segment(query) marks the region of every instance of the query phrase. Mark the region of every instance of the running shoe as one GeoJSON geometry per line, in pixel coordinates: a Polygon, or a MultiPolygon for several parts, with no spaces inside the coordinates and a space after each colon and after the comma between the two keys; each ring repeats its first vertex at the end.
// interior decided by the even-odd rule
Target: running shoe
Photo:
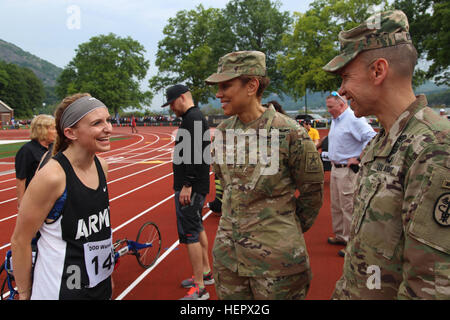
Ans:
{"type": "Polygon", "coordinates": [[[185,297],[184,297],[179,300],[208,300],[210,296],[208,292],[207,292],[205,288],[200,289],[197,284],[194,284],[194,286],[190,288],[190,289],[185,297]]]}
{"type": "MultiPolygon", "coordinates": [[[[214,280],[212,272],[210,271],[207,275],[203,275],[203,280],[205,285],[210,285],[214,284],[214,280]]],[[[194,276],[191,277],[191,278],[183,280],[181,283],[181,286],[185,288],[189,288],[193,287],[195,283],[194,280],[194,276]]]]}

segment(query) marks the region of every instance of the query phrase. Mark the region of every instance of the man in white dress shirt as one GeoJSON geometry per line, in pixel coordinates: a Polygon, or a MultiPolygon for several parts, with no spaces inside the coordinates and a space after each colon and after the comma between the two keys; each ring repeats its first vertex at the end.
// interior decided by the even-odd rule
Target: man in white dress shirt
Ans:
{"type": "MultiPolygon", "coordinates": [[[[326,99],[326,103],[328,111],[333,118],[328,136],[329,142],[328,157],[332,164],[330,183],[332,226],[335,237],[328,237],[328,243],[338,245],[346,245],[349,238],[353,207],[353,196],[355,185],[356,174],[359,169],[359,157],[362,151],[367,144],[376,134],[372,127],[369,125],[364,117],[357,118],[349,107],[347,103],[337,92],[333,91],[326,99]]],[[[344,250],[339,250],[338,255],[344,258],[345,254],[344,250]]]]}

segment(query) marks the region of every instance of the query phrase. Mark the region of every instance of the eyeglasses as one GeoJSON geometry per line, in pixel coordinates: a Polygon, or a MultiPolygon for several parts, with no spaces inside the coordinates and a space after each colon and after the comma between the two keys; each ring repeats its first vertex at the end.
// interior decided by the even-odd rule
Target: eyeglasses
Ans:
{"type": "Polygon", "coordinates": [[[331,94],[332,96],[337,97],[343,101],[345,105],[346,101],[337,91],[332,91],[331,94]]]}

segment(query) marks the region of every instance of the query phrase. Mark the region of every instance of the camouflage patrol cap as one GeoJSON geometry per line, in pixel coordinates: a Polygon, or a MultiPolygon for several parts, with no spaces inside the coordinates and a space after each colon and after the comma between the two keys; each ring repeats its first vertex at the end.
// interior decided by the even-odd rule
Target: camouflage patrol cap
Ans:
{"type": "Polygon", "coordinates": [[[324,70],[332,73],[336,72],[350,62],[362,51],[387,47],[405,43],[412,43],[409,32],[409,26],[407,17],[404,12],[397,10],[384,11],[386,12],[377,13],[368,18],[365,22],[354,28],[347,31],[342,31],[339,33],[340,49],[341,54],[332,59],[328,64],[323,67],[324,70]]]}
{"type": "Polygon", "coordinates": [[[266,76],[266,70],[265,55],[263,52],[255,51],[239,51],[237,52],[233,52],[225,55],[219,59],[217,72],[208,77],[205,81],[208,84],[214,84],[227,81],[243,75],[254,76],[266,76]]]}

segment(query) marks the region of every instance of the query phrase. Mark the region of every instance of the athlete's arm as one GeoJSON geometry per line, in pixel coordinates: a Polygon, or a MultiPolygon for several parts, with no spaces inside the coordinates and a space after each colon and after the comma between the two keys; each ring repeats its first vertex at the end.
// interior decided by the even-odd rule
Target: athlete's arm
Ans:
{"type": "Polygon", "coordinates": [[[21,202],[14,232],[11,241],[12,257],[13,261],[14,275],[18,289],[20,299],[29,299],[31,291],[31,281],[32,255],[31,242],[39,229],[44,222],[55,202],[64,192],[65,184],[65,174],[63,170],[55,160],[51,160],[46,166],[39,171],[30,183],[24,194],[21,202]]]}

